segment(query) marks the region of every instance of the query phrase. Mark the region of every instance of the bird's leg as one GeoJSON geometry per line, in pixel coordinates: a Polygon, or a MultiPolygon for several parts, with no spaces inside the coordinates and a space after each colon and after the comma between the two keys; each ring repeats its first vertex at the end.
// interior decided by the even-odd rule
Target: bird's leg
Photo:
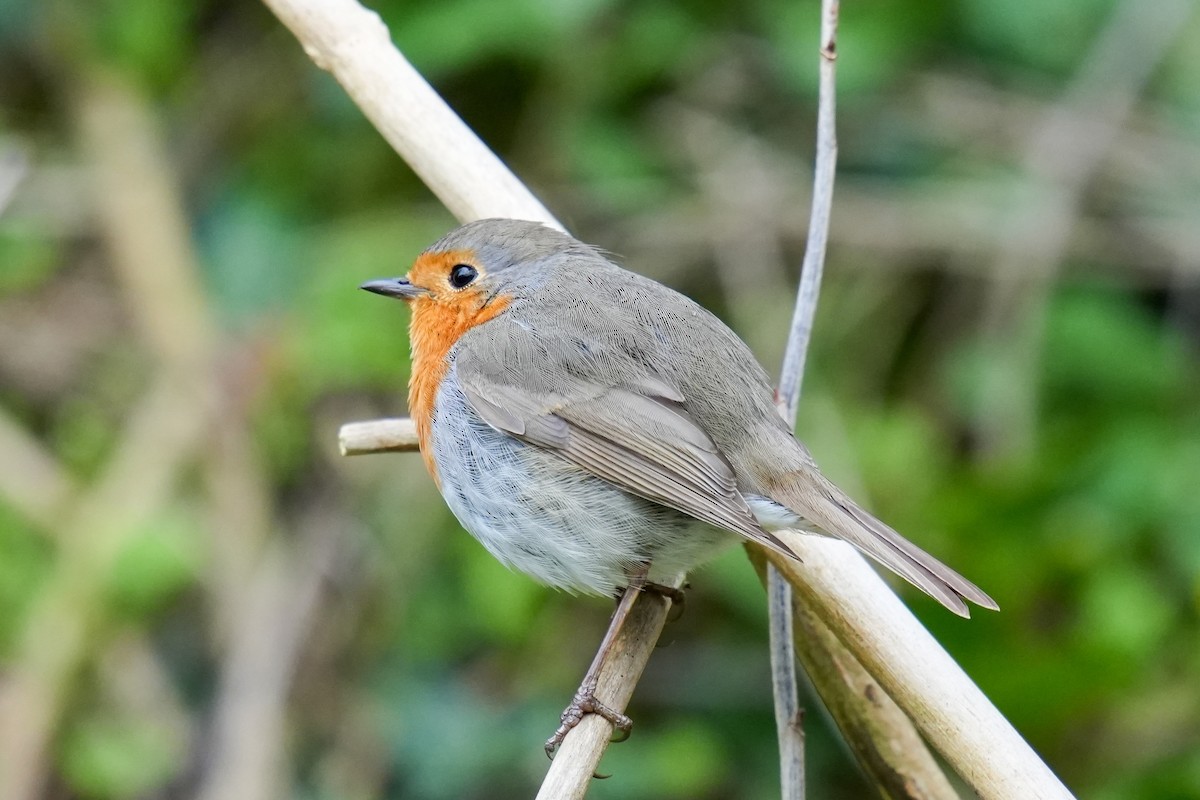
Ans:
{"type": "Polygon", "coordinates": [[[645,582],[640,591],[655,593],[669,600],[672,604],[670,613],[667,622],[675,622],[684,614],[686,596],[685,590],[689,586],[678,587],[650,582],[645,582]]]}
{"type": "Polygon", "coordinates": [[[589,713],[595,713],[612,723],[618,732],[614,742],[624,741],[631,733],[632,719],[602,703],[595,695],[601,668],[608,657],[615,641],[630,612],[638,594],[646,585],[647,563],[629,576],[630,582],[620,596],[608,629],[590,666],[570,705],[562,713],[560,726],[545,744],[546,754],[551,757],[570,731],[589,713]]]}

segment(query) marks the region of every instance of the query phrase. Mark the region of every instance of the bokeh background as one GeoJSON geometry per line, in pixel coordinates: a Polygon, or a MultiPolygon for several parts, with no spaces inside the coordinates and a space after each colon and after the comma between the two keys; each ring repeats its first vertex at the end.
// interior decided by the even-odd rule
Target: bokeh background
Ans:
{"type": "MultiPolygon", "coordinates": [[[[395,275],[454,222],[263,5],[225,0],[5,0],[0,3],[0,798],[421,799],[530,797],[547,765],[540,749],[593,653],[611,603],[554,594],[499,566],[453,521],[415,455],[340,458],[334,441],[339,423],[405,413],[407,311],[355,288],[364,279],[395,275]]],[[[1184,0],[879,0],[843,4],[838,65],[841,157],[828,265],[800,418],[800,431],[829,473],[897,528],[977,581],[1004,609],[963,622],[903,585],[899,592],[1067,783],[1086,798],[1200,798],[1200,15],[1184,0]]],[[[738,330],[772,373],[780,360],[806,228],[815,114],[817,1],[383,0],[374,3],[407,56],[576,233],[706,303],[738,330]]],[[[695,574],[686,614],[669,628],[633,701],[634,737],[607,755],[593,798],[767,798],[778,796],[762,591],[740,550],[695,574]]],[[[815,700],[808,700],[810,798],[860,798],[869,790],[815,700]]]]}

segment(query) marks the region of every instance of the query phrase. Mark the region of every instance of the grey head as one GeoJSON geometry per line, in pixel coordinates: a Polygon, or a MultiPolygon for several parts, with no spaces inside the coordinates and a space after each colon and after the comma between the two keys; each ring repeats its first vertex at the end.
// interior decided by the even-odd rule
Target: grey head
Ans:
{"type": "Polygon", "coordinates": [[[467,223],[451,231],[423,251],[406,277],[371,281],[360,287],[368,291],[407,300],[425,296],[450,296],[470,285],[473,294],[492,296],[503,293],[521,295],[542,283],[555,268],[576,258],[588,259],[594,264],[608,264],[607,260],[598,249],[539,222],[501,218],[490,218],[467,223]]]}

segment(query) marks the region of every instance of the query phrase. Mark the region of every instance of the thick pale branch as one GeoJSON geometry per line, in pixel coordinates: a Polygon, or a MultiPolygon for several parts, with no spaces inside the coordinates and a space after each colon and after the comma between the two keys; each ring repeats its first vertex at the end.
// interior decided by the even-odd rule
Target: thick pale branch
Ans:
{"type": "MultiPolygon", "coordinates": [[[[790,619],[794,620],[794,634],[798,656],[810,680],[863,768],[884,796],[896,800],[957,800],[957,795],[910,719],[797,592],[793,593],[790,619]]],[[[761,578],[766,581],[768,562],[765,548],[748,544],[745,549],[761,578]]]]}
{"type": "Polygon", "coordinates": [[[916,724],[919,730],[981,798],[1037,800],[1073,796],[951,657],[850,545],[830,538],[784,533],[787,543],[800,557],[799,562],[769,553],[770,561],[785,575],[799,595],[916,724]]]}
{"type": "Polygon", "coordinates": [[[515,175],[489,150],[417,72],[391,42],[388,30],[378,14],[351,0],[263,0],[294,34],[315,63],[335,76],[373,124],[454,215],[461,221],[492,217],[506,217],[541,221],[554,227],[562,227],[515,175]]]}

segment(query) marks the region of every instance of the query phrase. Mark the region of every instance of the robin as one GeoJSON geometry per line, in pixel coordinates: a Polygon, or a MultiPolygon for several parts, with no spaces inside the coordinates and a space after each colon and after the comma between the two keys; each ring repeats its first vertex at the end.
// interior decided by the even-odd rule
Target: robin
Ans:
{"type": "Polygon", "coordinates": [[[861,508],[821,474],[809,453],[776,411],[772,384],[744,342],[716,317],[681,293],[614,264],[600,250],[536,222],[489,218],[458,227],[420,254],[406,277],[367,282],[362,289],[404,300],[411,309],[412,372],[408,401],[425,464],[457,520],[501,562],[559,590],[624,597],[597,658],[547,748],[550,753],[584,713],[600,713],[628,735],[629,719],[595,699],[598,666],[636,589],[668,583],[731,544],[746,539],[795,558],[775,531],[796,530],[844,539],[963,617],[969,616],[966,599],[990,610],[999,608],[987,594],[861,508]]]}

